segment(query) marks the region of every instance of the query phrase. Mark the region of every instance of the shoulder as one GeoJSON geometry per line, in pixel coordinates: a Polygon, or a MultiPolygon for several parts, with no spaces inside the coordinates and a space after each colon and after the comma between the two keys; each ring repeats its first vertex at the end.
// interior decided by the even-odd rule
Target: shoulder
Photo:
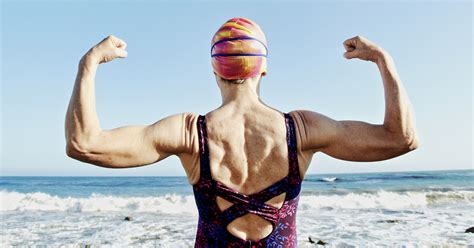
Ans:
{"type": "Polygon", "coordinates": [[[175,115],[176,119],[179,119],[179,121],[183,126],[183,127],[186,131],[190,131],[195,130],[196,123],[198,119],[199,115],[194,113],[189,112],[186,112],[178,114],[175,115]]]}
{"type": "Polygon", "coordinates": [[[293,118],[303,122],[306,123],[312,122],[325,121],[323,120],[328,118],[328,117],[322,114],[315,111],[305,110],[295,110],[288,113],[293,117],[293,118]]]}
{"type": "Polygon", "coordinates": [[[153,125],[162,129],[162,127],[167,127],[167,129],[173,129],[177,131],[184,131],[191,130],[193,125],[195,124],[197,120],[199,115],[189,112],[183,112],[185,113],[180,113],[168,116],[154,123],[153,125]]]}
{"type": "Polygon", "coordinates": [[[175,122],[188,123],[194,121],[192,120],[197,120],[198,116],[197,114],[189,112],[182,112],[184,113],[180,113],[172,115],[171,115],[160,120],[156,123],[161,122],[175,122]]]}
{"type": "Polygon", "coordinates": [[[305,110],[295,110],[287,113],[292,117],[295,125],[298,147],[299,145],[299,150],[306,150],[307,144],[307,138],[308,140],[307,134],[305,121],[306,119],[305,114],[305,110]]]}
{"type": "Polygon", "coordinates": [[[334,129],[338,122],[320,113],[314,111],[306,110],[295,110],[288,113],[293,117],[296,126],[301,144],[301,150],[311,150],[315,153],[319,147],[320,148],[324,146],[328,137],[332,134],[334,129]]]}
{"type": "Polygon", "coordinates": [[[193,113],[187,112],[171,115],[160,120],[151,125],[153,136],[157,144],[175,154],[184,153],[193,153],[195,149],[195,142],[194,138],[196,131],[195,126],[199,115],[193,113]]]}
{"type": "Polygon", "coordinates": [[[326,129],[337,124],[337,121],[323,114],[314,111],[306,110],[296,110],[289,113],[302,128],[310,129],[311,128],[316,128],[320,130],[324,130],[327,131],[326,129]]]}

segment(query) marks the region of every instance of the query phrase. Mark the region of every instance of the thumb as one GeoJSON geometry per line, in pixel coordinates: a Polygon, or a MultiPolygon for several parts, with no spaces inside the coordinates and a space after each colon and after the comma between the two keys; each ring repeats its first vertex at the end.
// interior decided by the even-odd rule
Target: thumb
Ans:
{"type": "Polygon", "coordinates": [[[360,54],[359,50],[354,50],[352,51],[348,51],[344,53],[344,57],[347,59],[349,59],[358,58],[360,54]]]}
{"type": "Polygon", "coordinates": [[[124,49],[116,49],[116,53],[117,57],[122,58],[126,58],[128,56],[128,52],[124,49]]]}

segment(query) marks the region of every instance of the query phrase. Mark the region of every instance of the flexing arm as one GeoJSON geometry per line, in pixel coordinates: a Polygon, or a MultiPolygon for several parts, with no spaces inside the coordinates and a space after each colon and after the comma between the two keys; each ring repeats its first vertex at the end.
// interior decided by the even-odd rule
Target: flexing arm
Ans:
{"type": "Polygon", "coordinates": [[[144,125],[129,126],[108,130],[101,129],[95,106],[95,77],[97,69],[100,63],[108,62],[116,58],[125,58],[127,55],[125,42],[113,36],[109,36],[90,50],[80,61],[78,73],[66,116],[65,126],[66,140],[66,152],[68,156],[81,161],[104,167],[117,168],[125,168],[146,165],[156,162],[174,154],[190,153],[190,124],[193,120],[192,114],[180,114],[169,117],[148,126],[144,125]]]}
{"type": "Polygon", "coordinates": [[[314,152],[320,151],[333,157],[344,160],[355,161],[379,161],[395,157],[406,153],[418,147],[418,140],[414,120],[414,115],[408,97],[396,71],[394,63],[389,54],[379,47],[366,39],[358,36],[343,42],[346,52],[344,56],[348,59],[356,58],[373,62],[377,64],[383,81],[385,96],[385,115],[383,124],[372,124],[360,121],[337,121],[318,113],[309,111],[295,111],[294,115],[303,129],[301,133],[302,149],[314,152]]]}

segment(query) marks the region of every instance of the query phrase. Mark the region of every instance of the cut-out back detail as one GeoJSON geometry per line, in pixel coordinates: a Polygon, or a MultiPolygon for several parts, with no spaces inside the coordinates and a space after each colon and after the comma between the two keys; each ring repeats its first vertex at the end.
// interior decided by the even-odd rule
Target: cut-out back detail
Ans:
{"type": "Polygon", "coordinates": [[[291,247],[297,247],[296,224],[296,214],[301,186],[301,181],[297,156],[297,148],[294,122],[291,116],[285,112],[286,133],[289,165],[288,175],[279,181],[256,193],[250,194],[244,194],[237,191],[212,178],[209,159],[208,140],[205,116],[200,115],[197,122],[197,128],[199,139],[200,165],[200,177],[198,183],[193,185],[194,195],[199,213],[198,227],[196,237],[195,247],[291,247]],[[231,234],[227,229],[227,225],[235,219],[249,213],[254,214],[270,222],[273,228],[272,232],[264,238],[257,240],[244,240],[231,234]],[[279,209],[265,203],[265,202],[283,193],[286,193],[283,204],[279,209]],[[217,196],[234,204],[222,211],[218,207],[216,200],[217,196]]]}

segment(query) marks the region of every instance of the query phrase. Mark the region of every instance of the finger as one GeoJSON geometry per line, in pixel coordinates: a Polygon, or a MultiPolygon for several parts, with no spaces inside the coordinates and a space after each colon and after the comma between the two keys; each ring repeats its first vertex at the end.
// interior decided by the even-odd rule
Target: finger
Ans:
{"type": "Polygon", "coordinates": [[[360,53],[358,50],[353,50],[355,51],[349,51],[344,53],[344,57],[347,59],[349,59],[358,58],[360,53]]]}
{"type": "Polygon", "coordinates": [[[117,47],[122,49],[126,49],[127,45],[126,42],[120,39],[117,39],[117,47]]]}
{"type": "Polygon", "coordinates": [[[346,51],[351,52],[349,51],[353,51],[357,48],[356,47],[348,45],[345,45],[344,47],[346,51]]]}
{"type": "Polygon", "coordinates": [[[356,49],[356,42],[355,38],[351,38],[349,39],[348,39],[343,42],[344,48],[348,51],[352,51],[356,49]]]}
{"type": "Polygon", "coordinates": [[[112,35],[109,36],[109,37],[111,40],[113,45],[118,48],[125,49],[126,49],[127,45],[126,42],[119,38],[112,35]]]}

